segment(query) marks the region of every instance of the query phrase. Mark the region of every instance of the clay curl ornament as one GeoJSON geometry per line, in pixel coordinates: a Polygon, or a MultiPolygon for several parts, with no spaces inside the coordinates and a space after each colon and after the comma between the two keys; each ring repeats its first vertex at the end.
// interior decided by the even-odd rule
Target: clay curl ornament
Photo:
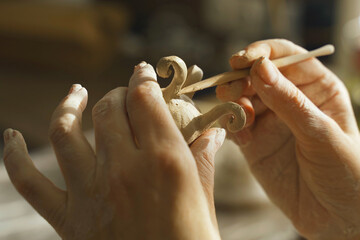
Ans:
{"type": "Polygon", "coordinates": [[[194,93],[182,94],[179,93],[181,89],[202,80],[203,74],[202,70],[198,66],[194,65],[188,69],[184,61],[180,58],[176,56],[168,56],[160,59],[156,68],[157,74],[162,78],[169,78],[174,70],[174,75],[172,81],[166,88],[162,89],[164,99],[177,126],[180,130],[186,141],[190,145],[195,140],[204,132],[210,128],[220,118],[226,115],[231,115],[227,124],[228,131],[233,132],[238,132],[245,126],[246,120],[246,115],[244,109],[238,104],[231,102],[227,102],[216,106],[206,113],[202,114],[196,107],[192,100],[194,93]]]}

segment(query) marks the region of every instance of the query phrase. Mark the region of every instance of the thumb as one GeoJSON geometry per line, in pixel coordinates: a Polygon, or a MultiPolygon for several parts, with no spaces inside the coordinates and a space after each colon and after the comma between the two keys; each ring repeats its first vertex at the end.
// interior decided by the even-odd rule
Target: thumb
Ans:
{"type": "Polygon", "coordinates": [[[250,72],[251,80],[251,84],[264,104],[276,114],[290,129],[296,137],[307,141],[310,138],[318,138],[320,134],[325,132],[326,126],[329,118],[314,105],[291,81],[284,77],[272,62],[266,58],[261,58],[253,64],[250,72]]]}
{"type": "Polygon", "coordinates": [[[215,173],[214,162],[215,154],[220,148],[225,140],[226,132],[223,128],[212,128],[204,133],[197,139],[192,144],[190,148],[192,152],[196,162],[201,183],[206,194],[208,199],[213,199],[214,171],[215,173]]]}

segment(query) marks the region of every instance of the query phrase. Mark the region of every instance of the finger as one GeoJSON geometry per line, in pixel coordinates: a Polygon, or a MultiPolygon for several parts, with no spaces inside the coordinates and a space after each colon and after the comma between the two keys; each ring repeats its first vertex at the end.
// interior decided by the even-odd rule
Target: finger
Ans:
{"type": "Polygon", "coordinates": [[[251,101],[246,97],[241,97],[241,98],[235,101],[233,101],[237,103],[241,106],[242,106],[245,112],[246,116],[246,120],[245,127],[248,127],[253,124],[253,123],[255,119],[255,110],[253,106],[251,101]]]}
{"type": "Polygon", "coordinates": [[[305,61],[285,67],[281,68],[281,73],[289,80],[294,84],[297,86],[308,84],[317,81],[321,79],[328,78],[331,80],[335,80],[336,78],[319,60],[315,58],[312,58],[305,61]]]}
{"type": "Polygon", "coordinates": [[[129,123],[126,108],[126,102],[127,88],[120,87],[113,90],[106,94],[94,107],[92,112],[96,143],[96,150],[97,156],[104,159],[120,161],[125,159],[124,157],[132,153],[136,150],[136,146],[132,132],[129,123]],[[110,159],[114,157],[117,159],[110,159]]]}
{"type": "MultiPolygon", "coordinates": [[[[269,40],[259,41],[249,45],[247,48],[239,53],[233,55],[230,61],[231,66],[235,69],[239,69],[251,66],[255,60],[261,57],[265,57],[271,59],[275,59],[287,56],[302,53],[307,51],[302,48],[287,40],[279,39],[273,39],[269,40]]],[[[311,58],[311,59],[295,64],[281,68],[281,71],[283,75],[297,86],[299,85],[308,84],[330,75],[331,75],[330,71],[316,58],[311,58]]],[[[335,77],[331,77],[331,79],[335,79],[335,77]]]]}
{"type": "Polygon", "coordinates": [[[224,142],[226,134],[226,131],[223,129],[218,128],[218,129],[213,128],[208,130],[193,142],[190,148],[194,157],[196,162],[201,184],[208,202],[210,214],[212,217],[212,221],[214,225],[217,225],[217,221],[216,216],[214,204],[214,195],[213,193],[214,189],[215,157],[216,152],[218,151],[224,142]]]}
{"type": "Polygon", "coordinates": [[[268,110],[268,108],[257,95],[251,98],[251,103],[253,107],[255,112],[255,116],[257,116],[261,115],[268,110]]]}
{"type": "Polygon", "coordinates": [[[247,126],[253,122],[253,117],[251,116],[253,110],[255,111],[255,115],[260,115],[268,109],[266,105],[264,105],[257,95],[250,83],[250,78],[246,78],[238,81],[234,81],[230,83],[217,86],[216,91],[216,97],[220,100],[224,102],[231,101],[238,103],[244,107],[244,108],[248,108],[249,111],[245,111],[247,114],[251,112],[251,114],[247,116],[247,126]],[[247,105],[247,100],[245,103],[240,99],[245,96],[245,97],[249,97],[245,99],[250,99],[251,103],[247,105]],[[252,107],[247,107],[252,105],[252,107]]]}
{"type": "Polygon", "coordinates": [[[50,139],[56,154],[60,166],[67,184],[68,189],[86,183],[93,176],[93,172],[95,169],[95,156],[91,146],[90,145],[83,134],[81,125],[82,113],[86,106],[87,100],[87,90],[79,85],[73,85],[68,95],[59,105],[54,112],[52,118],[50,125],[50,139]]]}
{"type": "MultiPolygon", "coordinates": [[[[240,105],[244,111],[246,116],[245,121],[245,125],[244,127],[246,128],[252,125],[255,119],[255,110],[249,98],[245,97],[243,97],[231,102],[234,102],[240,105]]],[[[232,117],[231,115],[225,115],[219,119],[219,122],[222,127],[226,129],[229,122],[231,121],[232,117]]]]}
{"type": "Polygon", "coordinates": [[[343,130],[349,134],[359,131],[355,119],[349,95],[347,90],[343,82],[320,62],[316,59],[312,59],[290,67],[290,68],[281,72],[286,73],[286,77],[297,86],[319,109],[336,121],[343,130]],[[297,71],[296,75],[292,70],[297,71]]]}
{"type": "Polygon", "coordinates": [[[4,150],[4,163],[10,179],[17,190],[34,208],[38,213],[42,216],[51,224],[64,217],[65,211],[66,193],[55,186],[53,183],[37,170],[29,156],[25,142],[20,132],[10,129],[9,129],[4,132],[4,141],[5,145],[4,150]]]}
{"type": "Polygon", "coordinates": [[[232,68],[235,69],[241,69],[249,67],[260,57],[265,57],[271,59],[275,59],[287,56],[301,53],[306,52],[306,50],[296,45],[290,41],[283,39],[272,39],[268,40],[258,41],[249,45],[248,47],[232,56],[229,61],[232,68]]]}
{"type": "Polygon", "coordinates": [[[238,99],[243,96],[252,96],[256,93],[255,92],[251,86],[249,77],[234,81],[224,84],[217,86],[216,91],[216,95],[218,99],[225,102],[228,101],[234,101],[238,99]]]}
{"type": "Polygon", "coordinates": [[[152,66],[143,62],[136,67],[134,73],[130,79],[128,92],[126,102],[130,123],[136,138],[139,143],[140,148],[147,147],[151,148],[160,141],[168,142],[169,141],[175,141],[184,140],[174,121],[163,98],[161,90],[156,80],[156,74],[152,66]]]}
{"type": "Polygon", "coordinates": [[[319,138],[319,134],[328,132],[326,131],[320,131],[332,122],[329,118],[318,109],[296,86],[286,79],[272,63],[269,59],[263,58],[256,62],[251,69],[251,77],[253,86],[263,103],[267,105],[279,118],[281,118],[297,137],[303,140],[308,140],[308,137],[319,138]]]}
{"type": "Polygon", "coordinates": [[[299,86],[299,88],[316,106],[320,107],[336,95],[339,94],[339,90],[342,87],[340,81],[332,81],[324,75],[324,77],[320,78],[313,82],[312,83],[299,86]]]}
{"type": "Polygon", "coordinates": [[[274,149],[280,149],[288,140],[292,135],[291,131],[287,126],[274,112],[270,111],[265,111],[261,116],[257,116],[254,124],[247,128],[246,128],[233,136],[233,140],[241,147],[243,152],[248,158],[250,164],[252,164],[260,159],[268,158],[270,156],[274,154],[274,149]],[[259,151],[259,146],[261,146],[261,151],[259,151]]]}
{"type": "Polygon", "coordinates": [[[193,142],[190,148],[192,152],[195,159],[197,165],[198,171],[203,188],[208,200],[210,200],[210,203],[213,203],[213,198],[214,176],[215,168],[214,161],[216,152],[219,150],[225,140],[226,132],[224,129],[220,128],[216,129],[217,128],[212,128],[205,132],[198,138],[193,142]]]}

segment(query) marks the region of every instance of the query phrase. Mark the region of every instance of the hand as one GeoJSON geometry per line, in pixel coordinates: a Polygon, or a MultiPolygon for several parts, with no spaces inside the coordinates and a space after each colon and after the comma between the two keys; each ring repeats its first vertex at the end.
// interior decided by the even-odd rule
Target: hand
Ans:
{"type": "Polygon", "coordinates": [[[219,239],[212,196],[213,180],[213,161],[215,153],[225,139],[225,131],[221,129],[212,129],[195,141],[190,149],[177,128],[162,97],[162,93],[156,81],[156,74],[150,65],[143,63],[136,67],[128,88],[118,88],[108,93],[93,109],[93,116],[96,144],[95,153],[81,132],[81,116],[87,102],[87,91],[79,85],[74,85],[69,94],[60,104],[55,111],[50,126],[50,138],[66,183],[66,191],[59,189],[35,168],[27,152],[23,136],[17,131],[9,129],[4,134],[5,141],[4,160],[10,179],[20,193],[54,228],[63,239],[219,239]]]}
{"type": "Polygon", "coordinates": [[[286,40],[267,40],[254,43],[231,58],[230,63],[233,69],[240,69],[252,65],[250,77],[217,88],[218,99],[236,101],[244,107],[248,117],[247,128],[230,136],[241,148],[247,159],[252,171],[271,199],[291,220],[300,233],[310,239],[360,239],[360,144],[359,133],[348,93],[342,82],[316,59],[311,59],[298,64],[282,68],[281,72],[268,60],[304,52],[305,50],[286,40]]]}

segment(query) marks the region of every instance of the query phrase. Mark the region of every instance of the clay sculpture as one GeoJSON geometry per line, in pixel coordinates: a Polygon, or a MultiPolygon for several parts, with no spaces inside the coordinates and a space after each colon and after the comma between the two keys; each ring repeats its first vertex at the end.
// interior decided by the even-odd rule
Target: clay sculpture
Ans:
{"type": "Polygon", "coordinates": [[[180,90],[185,87],[195,83],[201,81],[203,74],[202,70],[195,65],[187,69],[187,67],[183,60],[176,56],[168,56],[160,59],[156,69],[159,76],[163,78],[169,78],[174,70],[174,75],[172,81],[167,87],[163,89],[163,96],[178,127],[189,145],[205,131],[211,127],[217,120],[223,116],[227,115],[231,116],[227,124],[228,131],[232,132],[236,132],[240,130],[244,127],[246,120],[245,112],[241,106],[232,102],[223,103],[214,107],[213,109],[203,115],[196,107],[191,99],[195,93],[180,94],[180,90]]]}

